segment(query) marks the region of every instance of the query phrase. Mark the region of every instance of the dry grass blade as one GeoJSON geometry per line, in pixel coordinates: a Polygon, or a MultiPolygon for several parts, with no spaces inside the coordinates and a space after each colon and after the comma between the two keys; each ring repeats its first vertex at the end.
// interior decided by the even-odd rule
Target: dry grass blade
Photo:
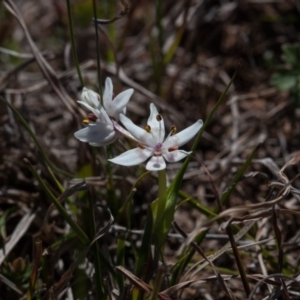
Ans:
{"type": "MultiPolygon", "coordinates": [[[[10,70],[4,73],[0,78],[0,91],[4,91],[3,90],[7,93],[10,93],[15,94],[13,93],[21,94],[18,92],[16,92],[16,89],[5,88],[9,85],[10,80],[14,77],[13,76],[17,74],[22,70],[34,62],[35,62],[35,58],[34,57],[24,61],[24,62],[10,70]]],[[[30,86],[29,88],[22,89],[20,90],[26,93],[30,91],[30,86]]],[[[46,53],[42,53],[42,55],[48,56],[50,54],[46,53]]],[[[46,80],[44,86],[48,85],[47,84],[46,80]]],[[[39,86],[39,85],[40,84],[36,85],[39,86]]]]}
{"type": "MultiPolygon", "coordinates": [[[[55,284],[53,286],[47,294],[47,296],[52,295],[50,296],[56,295],[66,286],[72,277],[75,270],[82,261],[87,255],[91,248],[94,243],[98,240],[106,233],[107,233],[113,221],[113,217],[108,209],[103,209],[110,215],[108,223],[104,227],[100,229],[91,243],[86,247],[84,249],[77,258],[71,265],[68,269],[62,276],[59,281],[55,284]]],[[[79,184],[83,185],[83,182],[79,184]]]]}
{"type": "Polygon", "coordinates": [[[7,278],[2,274],[0,274],[0,282],[1,282],[6,285],[14,291],[18,293],[19,295],[23,295],[23,293],[17,286],[17,285],[12,282],[12,281],[7,278]]]}
{"type": "Polygon", "coordinates": [[[0,265],[2,264],[6,257],[11,251],[17,243],[22,237],[26,232],[28,228],[31,224],[35,217],[35,213],[27,212],[22,218],[14,230],[11,236],[9,241],[5,244],[3,249],[0,249],[0,265]]]}
{"type": "Polygon", "coordinates": [[[279,226],[278,228],[277,220],[277,216],[275,207],[273,207],[272,212],[272,218],[273,228],[275,235],[277,243],[278,249],[278,272],[280,273],[282,272],[283,264],[283,256],[282,241],[281,232],[279,226]]]}
{"type": "Polygon", "coordinates": [[[26,36],[28,42],[39,66],[43,74],[48,81],[50,85],[58,96],[63,102],[69,110],[73,115],[76,111],[74,110],[77,106],[67,94],[61,83],[58,79],[56,74],[52,68],[41,54],[31,37],[23,18],[22,14],[19,11],[15,3],[10,0],[4,0],[3,2],[5,6],[10,12],[17,20],[22,28],[26,36]]]}
{"type": "Polygon", "coordinates": [[[123,0],[121,0],[122,5],[124,6],[124,10],[121,11],[119,15],[109,20],[105,20],[101,19],[94,20],[94,22],[96,22],[98,24],[102,25],[106,25],[114,22],[118,20],[124,16],[129,12],[129,5],[123,0]]]}
{"type": "Polygon", "coordinates": [[[106,213],[109,217],[109,219],[106,225],[97,232],[91,244],[92,244],[100,238],[106,233],[108,232],[111,226],[114,221],[114,219],[113,215],[112,215],[110,210],[105,206],[101,205],[97,205],[97,207],[101,207],[106,213]]]}
{"type": "MultiPolygon", "coordinates": [[[[21,88],[15,89],[17,88],[10,88],[10,87],[3,89],[5,85],[0,86],[0,90],[5,89],[4,90],[5,93],[12,94],[25,94],[38,91],[49,85],[49,82],[46,80],[41,80],[39,83],[27,86],[28,87],[21,88]]],[[[73,68],[72,69],[62,72],[57,73],[57,77],[59,80],[64,79],[66,79],[75,75],[76,75],[76,70],[77,69],[73,68]]],[[[79,65],[81,70],[88,69],[94,67],[96,63],[95,62],[94,60],[90,60],[79,65]]],[[[86,115],[81,108],[79,111],[82,117],[83,117],[87,116],[86,115]]],[[[12,71],[5,76],[11,76],[15,73],[12,71]]],[[[16,72],[20,69],[22,65],[13,70],[16,72]]],[[[31,60],[27,62],[30,63],[34,61],[35,60],[31,60]]],[[[0,80],[0,84],[2,82],[1,81],[2,77],[0,80]]],[[[2,78],[5,79],[6,81],[6,78],[2,78]]]]}
{"type": "MultiPolygon", "coordinates": [[[[192,278],[200,271],[209,264],[209,263],[203,259],[202,260],[193,265],[185,274],[182,279],[189,277],[187,278],[192,278]]],[[[224,246],[213,254],[206,257],[212,262],[213,261],[222,255],[231,248],[231,246],[230,242],[227,242],[224,246]]],[[[235,236],[234,234],[234,238],[236,242],[242,238],[254,225],[256,223],[253,221],[251,221],[243,227],[235,236]]]]}
{"type": "MultiPolygon", "coordinates": [[[[76,184],[72,186],[63,192],[57,199],[58,202],[63,203],[68,197],[72,196],[75,192],[88,189],[87,188],[85,180],[81,182],[76,184]]],[[[52,203],[48,209],[44,221],[44,223],[47,223],[50,212],[54,209],[55,209],[55,205],[52,203]]]]}
{"type": "Polygon", "coordinates": [[[37,279],[38,271],[40,266],[40,262],[42,255],[43,251],[42,248],[42,244],[41,240],[37,240],[36,242],[35,240],[35,255],[33,264],[32,271],[30,278],[29,288],[27,294],[26,300],[31,300],[33,297],[34,287],[37,279]]]}
{"type": "MultiPolygon", "coordinates": [[[[212,261],[209,260],[201,248],[195,242],[191,242],[191,246],[199,253],[212,268],[220,285],[226,294],[229,299],[235,299],[231,292],[228,288],[222,277],[215,267],[212,261]]],[[[188,236],[180,226],[175,222],[173,222],[173,224],[176,230],[185,238],[189,237],[188,236]]]]}
{"type": "Polygon", "coordinates": [[[189,287],[194,284],[198,284],[206,282],[205,280],[189,280],[191,281],[187,281],[179,283],[159,293],[161,295],[171,295],[179,291],[188,287],[189,287]]]}
{"type": "MultiPolygon", "coordinates": [[[[275,278],[275,280],[273,283],[275,285],[281,284],[281,283],[284,277],[285,278],[291,280],[292,280],[297,283],[297,284],[300,288],[300,283],[295,279],[289,277],[283,274],[273,274],[263,278],[256,284],[248,298],[248,300],[252,300],[256,293],[256,292],[260,286],[266,282],[272,285],[272,281],[270,281],[270,278],[275,278]]],[[[271,300],[275,300],[280,299],[281,295],[282,297],[282,292],[284,292],[284,294],[287,290],[281,286],[281,288],[274,291],[272,295],[270,295],[269,299],[271,300]]],[[[289,299],[289,297],[287,293],[287,298],[284,299],[289,299]]]]}
{"type": "MultiPolygon", "coordinates": [[[[209,281],[215,280],[218,278],[215,276],[211,276],[209,277],[196,280],[185,281],[177,284],[159,293],[159,295],[165,295],[163,294],[169,295],[173,294],[185,288],[192,286],[192,285],[201,284],[205,283],[209,281]]],[[[233,277],[230,275],[223,275],[221,276],[223,281],[225,280],[229,280],[233,277]]],[[[175,299],[173,298],[172,298],[170,299],[175,299]]]]}
{"type": "Polygon", "coordinates": [[[126,269],[124,267],[120,266],[116,266],[115,269],[118,272],[122,274],[127,277],[132,284],[136,287],[148,293],[151,293],[152,289],[149,285],[142,280],[126,269]]]}

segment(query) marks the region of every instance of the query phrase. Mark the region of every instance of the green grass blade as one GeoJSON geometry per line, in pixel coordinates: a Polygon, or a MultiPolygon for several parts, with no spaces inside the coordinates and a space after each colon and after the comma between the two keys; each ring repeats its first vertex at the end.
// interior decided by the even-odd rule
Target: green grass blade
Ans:
{"type": "Polygon", "coordinates": [[[46,185],[35,169],[33,167],[29,161],[28,159],[24,159],[24,161],[28,166],[30,170],[34,176],[38,181],[41,187],[51,200],[60,213],[64,218],[65,220],[71,227],[77,235],[80,240],[83,244],[87,244],[89,243],[89,239],[85,233],[84,232],[72,218],[67,212],[61,204],[52,193],[46,185]]]}
{"type": "Polygon", "coordinates": [[[135,269],[135,275],[140,278],[141,278],[145,267],[147,265],[150,253],[151,245],[152,240],[151,242],[153,224],[153,220],[151,208],[149,207],[148,209],[146,223],[144,233],[143,235],[141,248],[139,252],[139,255],[135,269]]]}
{"type": "Polygon", "coordinates": [[[84,82],[80,69],[78,58],[75,45],[75,41],[73,27],[73,22],[71,6],[70,0],[66,0],[67,4],[68,15],[70,31],[70,35],[72,47],[72,49],[74,61],[79,79],[81,84],[81,87],[84,87],[84,82]]]}
{"type": "MultiPolygon", "coordinates": [[[[120,233],[118,240],[117,251],[117,265],[125,266],[125,244],[126,240],[125,233],[120,233]]],[[[122,295],[124,287],[124,278],[122,274],[117,273],[117,278],[119,289],[120,295],[122,295]]]]}

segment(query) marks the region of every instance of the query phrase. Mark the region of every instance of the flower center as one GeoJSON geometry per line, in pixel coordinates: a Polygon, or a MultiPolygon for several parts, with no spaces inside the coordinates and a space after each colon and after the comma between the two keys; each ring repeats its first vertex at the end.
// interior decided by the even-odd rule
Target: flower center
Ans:
{"type": "Polygon", "coordinates": [[[161,143],[157,143],[154,149],[154,154],[153,152],[154,156],[161,156],[162,154],[162,148],[163,144],[161,143]]]}
{"type": "Polygon", "coordinates": [[[155,151],[161,151],[162,147],[163,144],[161,143],[157,143],[155,147],[155,151]]]}

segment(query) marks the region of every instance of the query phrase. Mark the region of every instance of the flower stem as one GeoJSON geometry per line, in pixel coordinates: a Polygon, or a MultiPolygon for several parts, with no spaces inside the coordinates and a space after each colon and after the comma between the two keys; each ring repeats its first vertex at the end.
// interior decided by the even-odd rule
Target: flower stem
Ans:
{"type": "Polygon", "coordinates": [[[166,197],[167,186],[166,179],[166,171],[164,170],[160,170],[162,171],[158,171],[158,187],[159,185],[158,197],[157,201],[153,202],[152,208],[153,220],[153,234],[158,251],[160,247],[164,238],[163,231],[160,227],[162,226],[163,222],[162,218],[163,218],[165,210],[167,198],[166,197]]]}
{"type": "Polygon", "coordinates": [[[158,172],[158,183],[159,187],[158,196],[158,208],[157,217],[160,217],[156,219],[159,220],[163,213],[165,209],[166,201],[166,192],[167,188],[166,177],[166,170],[164,169],[159,171],[158,172]]]}

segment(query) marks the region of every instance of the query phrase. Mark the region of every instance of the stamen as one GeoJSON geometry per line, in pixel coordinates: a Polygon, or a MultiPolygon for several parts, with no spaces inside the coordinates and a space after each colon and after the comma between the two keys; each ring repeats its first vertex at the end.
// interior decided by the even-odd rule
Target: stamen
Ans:
{"type": "Polygon", "coordinates": [[[145,129],[149,134],[151,131],[151,127],[148,125],[147,126],[146,124],[145,129]]]}
{"type": "Polygon", "coordinates": [[[87,125],[91,122],[87,119],[83,119],[82,123],[85,125],[87,125]]]}
{"type": "Polygon", "coordinates": [[[156,115],[156,120],[160,122],[162,120],[162,116],[159,114],[156,115]]]}
{"type": "Polygon", "coordinates": [[[145,149],[145,146],[142,144],[138,143],[137,146],[137,147],[141,149],[145,149]]]}
{"type": "Polygon", "coordinates": [[[177,146],[173,146],[169,148],[168,149],[169,153],[170,152],[178,150],[179,147],[177,146]]]}
{"type": "Polygon", "coordinates": [[[171,135],[173,135],[177,133],[177,128],[174,124],[171,128],[171,135]]]}

